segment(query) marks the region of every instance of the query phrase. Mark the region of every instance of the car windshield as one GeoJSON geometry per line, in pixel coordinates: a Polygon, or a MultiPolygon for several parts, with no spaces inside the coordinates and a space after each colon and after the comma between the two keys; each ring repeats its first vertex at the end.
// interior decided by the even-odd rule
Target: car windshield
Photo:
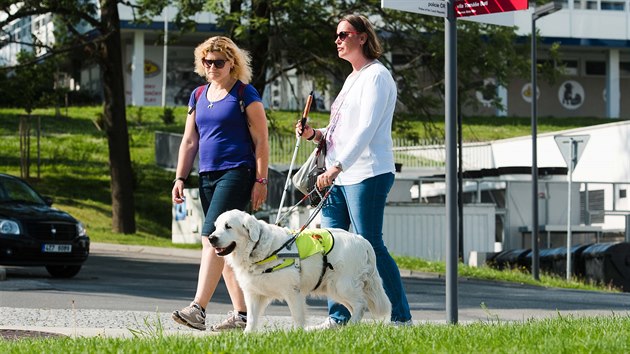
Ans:
{"type": "Polygon", "coordinates": [[[13,202],[20,202],[40,204],[45,204],[44,200],[29,186],[25,183],[17,179],[1,176],[0,177],[0,203],[13,202]]]}

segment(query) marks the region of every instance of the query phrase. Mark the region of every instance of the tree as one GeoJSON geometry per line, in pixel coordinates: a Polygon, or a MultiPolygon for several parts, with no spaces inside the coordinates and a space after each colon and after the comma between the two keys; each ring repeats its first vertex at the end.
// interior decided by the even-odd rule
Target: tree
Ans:
{"type": "MultiPolygon", "coordinates": [[[[53,59],[43,60],[37,60],[34,54],[24,51],[20,51],[17,56],[18,63],[36,63],[33,65],[25,65],[17,67],[11,74],[9,79],[4,86],[4,95],[13,105],[24,109],[26,115],[20,116],[19,128],[20,142],[20,167],[21,177],[26,179],[30,178],[30,150],[31,114],[34,108],[49,105],[54,94],[50,89],[53,85],[55,64],[53,59]]],[[[38,119],[37,129],[38,147],[37,153],[39,157],[40,120],[38,119]]],[[[39,176],[39,164],[38,166],[38,178],[39,176]]]]}
{"type": "MultiPolygon", "coordinates": [[[[175,20],[181,32],[193,30],[195,25],[192,16],[201,11],[211,11],[218,15],[217,24],[225,29],[225,33],[252,53],[254,73],[253,84],[261,94],[270,82],[292,70],[314,79],[318,90],[336,92],[351,69],[347,63],[337,58],[333,36],[339,19],[347,13],[360,13],[373,20],[384,42],[387,55],[381,59],[390,69],[398,83],[400,110],[411,114],[396,114],[395,125],[404,131],[406,120],[423,115],[430,116],[440,112],[444,82],[444,24],[441,18],[382,9],[378,0],[229,0],[137,0],[135,6],[124,0],[100,0],[100,15],[94,2],[79,0],[58,0],[54,1],[24,0],[18,8],[12,0],[0,0],[0,6],[8,16],[0,21],[0,28],[14,20],[34,15],[50,13],[59,15],[69,34],[62,48],[47,48],[51,54],[79,48],[95,60],[101,68],[104,87],[104,118],[110,153],[113,224],[114,232],[135,233],[132,175],[125,110],[119,26],[117,7],[119,3],[131,6],[138,15],[137,20],[146,20],[161,13],[168,4],[176,5],[179,10],[175,20]],[[94,31],[80,32],[78,24],[88,24],[94,31]]],[[[514,28],[493,26],[459,21],[458,42],[459,79],[458,90],[461,104],[472,104],[475,91],[485,89],[495,104],[499,104],[495,93],[485,87],[484,78],[494,77],[497,85],[503,85],[514,77],[528,77],[526,48],[516,45],[514,28]]],[[[440,131],[432,131],[434,136],[442,135],[440,131]]],[[[297,101],[305,100],[294,93],[297,101]]]]}
{"type": "MultiPolygon", "coordinates": [[[[129,146],[129,138],[126,118],[119,15],[117,6],[120,1],[112,0],[100,0],[100,13],[95,2],[77,0],[59,0],[53,1],[25,0],[16,5],[10,0],[0,0],[0,6],[7,15],[0,22],[1,29],[14,21],[32,16],[46,14],[58,15],[58,19],[66,26],[68,36],[54,47],[49,47],[37,42],[21,43],[31,45],[38,49],[45,49],[49,55],[53,55],[79,49],[98,63],[103,81],[104,101],[103,115],[104,129],[108,140],[110,164],[112,207],[112,228],[115,233],[135,233],[136,229],[132,181],[133,177],[129,146]],[[91,31],[79,30],[84,26],[90,27],[91,31]]],[[[9,37],[3,40],[4,45],[18,41],[9,37]]],[[[33,63],[23,63],[28,66],[33,63]]]]}
{"type": "MultiPolygon", "coordinates": [[[[405,119],[440,114],[443,104],[444,80],[444,18],[427,16],[381,8],[381,2],[377,0],[351,1],[315,0],[231,0],[229,4],[222,0],[140,0],[140,15],[148,18],[159,14],[168,3],[176,4],[180,11],[176,18],[182,29],[191,28],[190,16],[202,10],[210,10],[218,16],[218,25],[240,45],[253,53],[254,85],[262,94],[266,85],[292,69],[315,80],[317,89],[337,92],[351,68],[346,62],[337,58],[333,36],[339,19],[347,13],[360,13],[373,20],[384,43],[386,55],[381,60],[392,72],[398,84],[400,108],[397,115],[395,123],[399,130],[405,129],[405,119]]],[[[497,107],[501,106],[495,89],[483,81],[492,77],[494,85],[506,85],[514,77],[529,77],[528,47],[518,44],[515,28],[483,24],[458,20],[458,95],[461,107],[477,108],[476,92],[480,91],[497,107]]],[[[428,129],[434,137],[443,136],[442,132],[428,129]]]]}

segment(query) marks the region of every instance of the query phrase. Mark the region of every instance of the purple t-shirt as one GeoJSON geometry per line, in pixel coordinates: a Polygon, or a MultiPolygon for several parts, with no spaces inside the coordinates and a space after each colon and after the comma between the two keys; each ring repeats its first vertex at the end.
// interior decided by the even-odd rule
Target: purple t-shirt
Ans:
{"type": "MultiPolygon", "coordinates": [[[[255,158],[252,139],[250,134],[246,115],[240,111],[238,92],[241,82],[237,81],[226,97],[211,104],[207,98],[208,85],[203,86],[203,91],[196,105],[196,124],[199,135],[199,172],[219,171],[244,166],[255,168],[255,158]]],[[[243,91],[242,98],[246,107],[253,102],[262,100],[254,87],[248,84],[243,91]]],[[[195,106],[195,89],[189,98],[189,106],[195,106]]]]}

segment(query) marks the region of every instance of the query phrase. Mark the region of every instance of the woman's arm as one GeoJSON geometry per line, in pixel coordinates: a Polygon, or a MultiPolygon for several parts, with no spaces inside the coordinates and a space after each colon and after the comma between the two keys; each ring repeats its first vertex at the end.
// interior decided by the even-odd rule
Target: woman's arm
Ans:
{"type": "Polygon", "coordinates": [[[178,161],[176,171],[176,179],[173,186],[172,193],[172,199],[174,203],[179,203],[183,202],[183,197],[184,181],[188,176],[192,168],[196,154],[197,154],[199,141],[199,135],[197,131],[195,121],[196,111],[194,111],[187,116],[184,133],[180,146],[178,154],[178,161]]]}
{"type": "MultiPolygon", "coordinates": [[[[268,136],[267,120],[263,104],[258,101],[250,103],[246,108],[246,113],[249,125],[249,129],[255,149],[256,173],[257,180],[268,178],[269,149],[268,136]]],[[[259,209],[266,200],[267,196],[267,187],[266,183],[261,183],[255,182],[252,190],[251,201],[253,210],[259,209]]]]}

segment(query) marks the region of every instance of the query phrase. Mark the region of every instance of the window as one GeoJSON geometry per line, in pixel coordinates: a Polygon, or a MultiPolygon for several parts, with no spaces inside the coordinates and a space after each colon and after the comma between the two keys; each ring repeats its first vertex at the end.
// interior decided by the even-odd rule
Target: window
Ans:
{"type": "Polygon", "coordinates": [[[610,0],[606,1],[601,1],[601,10],[618,11],[625,11],[625,2],[616,1],[612,0],[613,1],[610,0]]]}
{"type": "Polygon", "coordinates": [[[580,191],[580,221],[583,223],[590,221],[590,223],[604,223],[604,213],[603,213],[605,202],[605,195],[604,190],[590,190],[586,191],[580,191]],[[590,213],[590,220],[586,210],[586,194],[584,193],[588,193],[588,210],[595,213],[590,213]]]}
{"type": "MultiPolygon", "coordinates": [[[[598,1],[592,0],[574,0],[573,4],[574,8],[574,9],[589,10],[598,10],[598,1]]],[[[564,7],[564,3],[562,8],[567,8],[565,7],[564,7]]]]}
{"type": "Polygon", "coordinates": [[[588,1],[586,2],[586,6],[585,8],[589,10],[598,10],[597,1],[588,1]]]}
{"type": "Polygon", "coordinates": [[[578,75],[579,71],[579,64],[578,60],[566,60],[562,61],[561,66],[563,66],[563,74],[569,76],[574,76],[578,75]]]}
{"type": "Polygon", "coordinates": [[[605,76],[606,74],[606,63],[603,61],[586,61],[585,64],[585,75],[588,76],[605,76]]]}
{"type": "Polygon", "coordinates": [[[630,77],[630,62],[620,62],[619,66],[620,68],[620,76],[623,77],[630,77]]]}

